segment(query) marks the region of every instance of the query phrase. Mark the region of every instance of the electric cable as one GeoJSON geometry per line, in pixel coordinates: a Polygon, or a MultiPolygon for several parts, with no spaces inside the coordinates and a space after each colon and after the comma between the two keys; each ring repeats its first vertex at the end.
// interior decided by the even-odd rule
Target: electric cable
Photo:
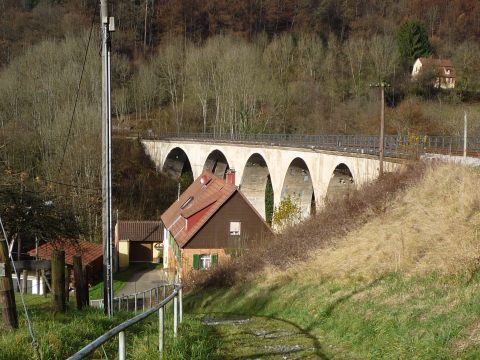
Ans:
{"type": "Polygon", "coordinates": [[[64,145],[63,152],[60,164],[60,169],[63,167],[66,151],[71,133],[75,114],[78,100],[86,63],[89,49],[93,31],[94,26],[94,22],[97,11],[97,7],[95,5],[92,17],[90,30],[85,53],[81,72],[79,82],[77,89],[75,98],[74,105],[70,121],[69,128],[66,140],[64,145]]]}
{"type": "MultiPolygon", "coordinates": [[[[31,320],[29,316],[24,297],[22,292],[20,292],[20,295],[25,315],[30,336],[31,336],[32,340],[32,346],[37,355],[41,355],[39,353],[38,343],[35,337],[31,320]]],[[[11,254],[9,254],[10,261],[11,261],[14,272],[15,273],[18,287],[21,288],[21,286],[19,276],[17,272],[14,260],[11,254]]],[[[1,216],[0,217],[0,225],[2,229],[3,235],[8,247],[9,247],[9,244],[6,232],[2,221],[1,216]]]]}

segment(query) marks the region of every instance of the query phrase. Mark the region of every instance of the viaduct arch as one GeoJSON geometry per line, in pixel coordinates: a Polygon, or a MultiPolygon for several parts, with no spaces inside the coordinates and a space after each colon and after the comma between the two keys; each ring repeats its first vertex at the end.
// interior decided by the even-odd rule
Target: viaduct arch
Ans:
{"type": "MultiPolygon", "coordinates": [[[[156,165],[157,169],[165,171],[176,179],[187,169],[191,169],[193,178],[197,178],[205,168],[222,177],[228,169],[236,169],[235,183],[265,220],[266,215],[265,198],[267,183],[270,179],[273,192],[273,204],[277,208],[283,198],[290,196],[300,208],[302,217],[306,218],[326,202],[346,195],[350,191],[378,177],[378,157],[369,155],[334,152],[315,149],[253,144],[197,142],[193,140],[170,140],[141,140],[146,152],[156,165]]],[[[394,171],[402,165],[397,160],[387,159],[384,164],[384,171],[394,171]]]]}

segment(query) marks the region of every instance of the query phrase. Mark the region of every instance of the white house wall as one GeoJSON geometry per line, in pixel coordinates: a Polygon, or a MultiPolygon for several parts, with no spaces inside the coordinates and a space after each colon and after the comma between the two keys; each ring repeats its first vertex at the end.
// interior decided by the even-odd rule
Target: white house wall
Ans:
{"type": "MultiPolygon", "coordinates": [[[[270,174],[274,195],[274,206],[277,207],[281,203],[282,193],[287,172],[292,162],[297,158],[303,159],[308,169],[312,184],[317,207],[321,207],[325,198],[330,180],[336,167],[343,163],[350,169],[355,186],[358,187],[378,177],[379,169],[378,158],[373,156],[350,154],[317,150],[264,145],[255,145],[231,143],[208,143],[183,140],[142,140],[146,152],[156,165],[157,169],[162,170],[169,153],[176,148],[182,149],[189,159],[194,179],[198,177],[203,170],[208,157],[216,149],[224,155],[230,168],[236,171],[235,183],[240,186],[247,162],[252,155],[259,154],[265,161],[270,174]]],[[[255,193],[251,201],[259,213],[265,217],[264,201],[255,193]]],[[[396,170],[401,166],[400,162],[387,159],[384,164],[384,171],[388,172],[396,170]]],[[[302,212],[307,215],[306,209],[302,212]]]]}

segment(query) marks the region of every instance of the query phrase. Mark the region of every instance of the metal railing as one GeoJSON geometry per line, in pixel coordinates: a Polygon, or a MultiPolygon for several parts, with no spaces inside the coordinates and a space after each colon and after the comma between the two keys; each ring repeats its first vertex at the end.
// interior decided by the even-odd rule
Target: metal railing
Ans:
{"type": "Polygon", "coordinates": [[[182,322],[183,318],[182,289],[182,285],[174,285],[173,292],[152,308],[141,313],[115,327],[87,345],[75,354],[68,358],[68,360],[76,360],[83,359],[118,334],[118,360],[126,360],[126,330],[132,326],[138,323],[152,315],[158,312],[159,318],[159,335],[158,350],[161,357],[163,357],[163,353],[165,340],[165,308],[168,303],[173,301],[173,337],[176,338],[178,333],[178,324],[182,322]]]}
{"type": "MultiPolygon", "coordinates": [[[[148,140],[164,140],[173,139],[206,142],[232,142],[250,144],[263,144],[273,146],[285,146],[299,148],[308,148],[314,150],[322,150],[370,155],[379,155],[379,137],[374,135],[313,135],[291,134],[232,134],[192,133],[186,134],[168,133],[158,134],[151,131],[139,135],[140,138],[148,140]]],[[[460,136],[436,136],[386,135],[384,142],[384,150],[385,156],[396,158],[403,158],[416,157],[428,153],[437,153],[449,155],[463,155],[464,138],[460,136]]],[[[467,138],[467,155],[476,157],[480,156],[480,137],[471,138],[467,138]]]]}
{"type": "MultiPolygon", "coordinates": [[[[140,310],[144,311],[149,308],[151,308],[156,305],[162,300],[166,298],[167,288],[174,288],[174,284],[165,284],[160,286],[155,287],[132,294],[119,296],[113,299],[113,308],[118,311],[134,311],[135,315],[140,310]]],[[[104,299],[96,299],[94,300],[90,300],[90,306],[104,309],[104,299]]]]}

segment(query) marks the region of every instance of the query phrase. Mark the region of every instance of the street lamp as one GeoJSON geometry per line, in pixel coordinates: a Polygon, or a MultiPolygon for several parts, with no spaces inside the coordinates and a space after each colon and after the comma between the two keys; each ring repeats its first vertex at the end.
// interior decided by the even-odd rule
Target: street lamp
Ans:
{"type": "Polygon", "coordinates": [[[380,126],[379,149],[379,177],[383,176],[384,149],[384,124],[385,104],[384,89],[390,87],[390,85],[384,81],[380,82],[381,83],[370,84],[370,87],[379,88],[381,89],[381,113],[380,126]]]}

